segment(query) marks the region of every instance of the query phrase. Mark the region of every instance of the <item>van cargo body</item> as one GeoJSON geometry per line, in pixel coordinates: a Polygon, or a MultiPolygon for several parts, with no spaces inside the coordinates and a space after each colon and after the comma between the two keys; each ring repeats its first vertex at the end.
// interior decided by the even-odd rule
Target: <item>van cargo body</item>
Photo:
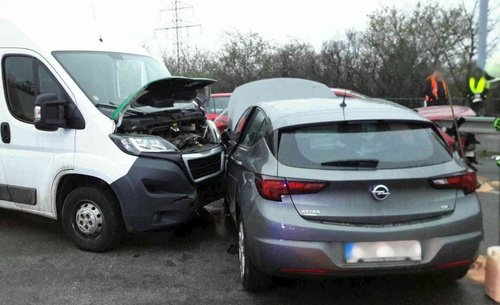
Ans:
{"type": "Polygon", "coordinates": [[[214,80],[172,77],[160,61],[139,49],[101,41],[91,30],[62,40],[55,32],[0,19],[0,60],[1,64],[0,113],[2,140],[0,144],[0,207],[22,211],[61,220],[68,236],[78,247],[90,251],[104,251],[117,245],[125,232],[165,229],[188,221],[199,208],[213,200],[221,197],[224,154],[215,125],[206,119],[203,109],[204,96],[214,80]]]}

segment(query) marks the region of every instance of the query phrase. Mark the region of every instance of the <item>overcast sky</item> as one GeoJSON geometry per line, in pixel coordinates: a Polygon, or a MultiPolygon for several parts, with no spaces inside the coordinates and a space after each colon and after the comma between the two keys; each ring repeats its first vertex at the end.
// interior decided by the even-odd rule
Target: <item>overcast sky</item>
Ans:
{"type": "MultiPolygon", "coordinates": [[[[252,31],[260,33],[263,37],[281,43],[291,38],[296,38],[310,42],[318,49],[323,41],[343,34],[348,29],[363,30],[367,23],[367,15],[384,5],[395,5],[400,8],[405,9],[414,6],[415,0],[358,0],[336,1],[315,0],[299,1],[273,0],[189,0],[184,2],[194,7],[180,12],[183,20],[201,24],[201,27],[182,32],[182,41],[187,45],[216,50],[220,44],[225,32],[236,30],[243,32],[252,31]]],[[[131,40],[139,44],[146,43],[153,46],[160,45],[164,48],[173,48],[174,34],[157,32],[156,38],[153,29],[171,25],[172,15],[168,12],[164,12],[160,21],[160,10],[171,7],[172,0],[54,0],[49,1],[31,0],[0,0],[0,16],[8,16],[12,19],[21,18],[25,20],[34,16],[43,23],[57,25],[64,30],[70,31],[74,28],[68,23],[77,23],[84,28],[90,25],[99,27],[105,39],[110,36],[131,40]]],[[[467,7],[472,7],[475,0],[463,0],[467,7]]],[[[462,0],[442,0],[443,3],[461,3],[462,0]]],[[[500,29],[496,29],[495,35],[500,35],[500,29]]],[[[490,6],[495,0],[490,0],[490,6]]]]}

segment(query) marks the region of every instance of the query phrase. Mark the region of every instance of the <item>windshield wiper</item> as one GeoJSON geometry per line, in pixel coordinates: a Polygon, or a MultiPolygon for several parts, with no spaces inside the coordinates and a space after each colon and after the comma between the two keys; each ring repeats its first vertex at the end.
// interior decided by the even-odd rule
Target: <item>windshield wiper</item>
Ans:
{"type": "MultiPolygon", "coordinates": [[[[96,106],[94,107],[100,108],[113,109],[113,110],[117,108],[119,106],[112,103],[108,104],[100,103],[94,104],[96,106]]],[[[125,111],[127,112],[135,114],[144,114],[144,112],[138,110],[134,110],[134,109],[129,108],[125,111]]]]}
{"type": "Polygon", "coordinates": [[[322,166],[341,167],[362,168],[375,168],[378,166],[379,160],[371,159],[353,159],[351,160],[338,160],[325,162],[321,163],[322,166]]]}

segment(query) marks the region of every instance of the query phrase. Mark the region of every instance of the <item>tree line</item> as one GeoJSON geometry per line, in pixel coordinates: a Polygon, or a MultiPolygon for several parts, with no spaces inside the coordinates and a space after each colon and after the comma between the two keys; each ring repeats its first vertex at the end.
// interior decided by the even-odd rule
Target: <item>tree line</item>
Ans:
{"type": "MultiPolygon", "coordinates": [[[[318,51],[308,42],[295,39],[279,45],[265,39],[257,33],[247,33],[235,32],[228,33],[217,51],[194,49],[184,50],[180,61],[164,52],[163,59],[173,74],[197,77],[209,77],[219,80],[213,89],[218,92],[231,92],[236,87],[244,83],[259,79],[275,77],[294,77],[315,80],[332,87],[348,88],[370,96],[390,98],[421,98],[425,79],[438,65],[445,70],[452,98],[461,98],[466,96],[469,76],[477,72],[474,60],[477,50],[477,4],[471,9],[466,9],[463,3],[446,7],[436,2],[428,3],[419,2],[412,9],[402,10],[395,7],[383,7],[368,16],[368,27],[363,31],[348,30],[343,36],[325,41],[318,51]]],[[[494,47],[499,39],[490,35],[490,47],[494,47]]],[[[500,96],[499,90],[492,90],[490,97],[500,96]]],[[[489,26],[495,25],[494,19],[489,26]]]]}

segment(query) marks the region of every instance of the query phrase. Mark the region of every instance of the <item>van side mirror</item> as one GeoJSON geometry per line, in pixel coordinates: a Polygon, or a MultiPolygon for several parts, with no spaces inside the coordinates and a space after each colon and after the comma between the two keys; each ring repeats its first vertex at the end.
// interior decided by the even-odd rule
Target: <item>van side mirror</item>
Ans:
{"type": "Polygon", "coordinates": [[[59,128],[65,128],[82,129],[85,127],[85,123],[81,114],[73,103],[63,100],[59,100],[56,94],[52,93],[45,93],[37,96],[35,100],[34,117],[34,124],[36,129],[47,131],[55,131],[59,128]]]}
{"type": "Polygon", "coordinates": [[[233,138],[233,133],[230,129],[226,129],[222,132],[221,136],[221,140],[223,144],[228,144],[233,138]]]}

